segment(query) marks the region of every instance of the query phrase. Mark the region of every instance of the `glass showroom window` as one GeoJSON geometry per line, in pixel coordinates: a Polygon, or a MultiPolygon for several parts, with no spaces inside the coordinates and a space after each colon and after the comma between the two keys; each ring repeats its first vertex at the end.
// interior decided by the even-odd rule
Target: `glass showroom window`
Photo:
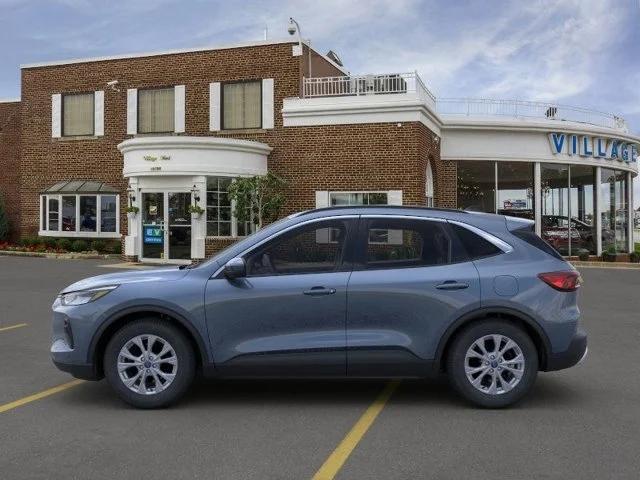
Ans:
{"type": "Polygon", "coordinates": [[[41,221],[42,231],[41,233],[51,235],[89,237],[118,237],[119,224],[118,217],[118,208],[119,200],[117,195],[93,195],[77,194],[75,195],[41,195],[43,221],[41,221]]]}
{"type": "Polygon", "coordinates": [[[173,132],[175,128],[174,121],[175,108],[174,97],[175,88],[165,88],[138,90],[138,133],[164,133],[173,132]]]}
{"type": "Polygon", "coordinates": [[[241,222],[237,221],[233,214],[234,206],[228,195],[228,188],[233,179],[229,177],[207,177],[207,236],[211,236],[232,237],[249,235],[254,230],[251,221],[241,222]]]}
{"type": "Polygon", "coordinates": [[[67,94],[63,95],[62,108],[62,136],[90,136],[94,134],[94,93],[72,94],[67,94]]]}
{"type": "Polygon", "coordinates": [[[222,107],[223,113],[222,129],[254,129],[262,127],[262,81],[245,82],[229,83],[223,84],[223,103],[222,107]]]}
{"type": "Polygon", "coordinates": [[[495,197],[496,179],[496,169],[495,162],[487,161],[459,161],[457,167],[457,205],[459,209],[492,213],[495,213],[496,205],[495,197]]]}
{"type": "Polygon", "coordinates": [[[590,166],[570,165],[570,193],[571,229],[577,233],[577,235],[571,234],[570,239],[571,255],[577,255],[581,249],[588,250],[590,254],[597,254],[597,234],[595,218],[595,184],[597,186],[596,169],[590,166]]]}
{"type": "Polygon", "coordinates": [[[625,172],[602,168],[601,171],[601,192],[600,196],[602,204],[601,212],[602,234],[602,248],[603,252],[628,252],[628,220],[629,212],[627,199],[628,193],[627,175],[625,172]]]}
{"type": "Polygon", "coordinates": [[[575,235],[569,228],[569,165],[541,164],[541,207],[542,223],[541,228],[542,238],[552,245],[563,255],[569,255],[570,234],[575,235]]]}
{"type": "Polygon", "coordinates": [[[497,213],[522,218],[534,220],[534,164],[523,162],[497,162],[498,196],[497,213]]]}

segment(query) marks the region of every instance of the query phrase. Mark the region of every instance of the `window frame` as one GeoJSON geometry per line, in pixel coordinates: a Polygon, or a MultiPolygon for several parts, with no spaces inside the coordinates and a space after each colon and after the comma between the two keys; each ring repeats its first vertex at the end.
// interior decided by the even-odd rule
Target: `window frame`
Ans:
{"type": "MultiPolygon", "coordinates": [[[[230,235],[207,235],[207,225],[205,225],[205,234],[206,238],[221,239],[228,239],[245,238],[255,232],[255,225],[251,219],[247,223],[249,227],[249,233],[246,235],[238,235],[238,227],[241,223],[234,214],[236,206],[235,200],[231,200],[230,205],[231,210],[230,213],[230,235]]],[[[208,185],[208,178],[229,178],[233,182],[235,177],[223,175],[207,175],[205,183],[206,184],[205,191],[205,223],[215,223],[208,220],[208,208],[216,208],[219,210],[219,205],[208,205],[208,193],[213,192],[221,193],[221,190],[209,190],[208,185]]],[[[219,219],[216,223],[220,223],[219,219]]]]}
{"type": "Polygon", "coordinates": [[[254,130],[263,130],[263,106],[264,96],[262,79],[245,79],[243,80],[235,80],[225,81],[220,83],[220,97],[219,101],[220,107],[220,127],[222,131],[231,131],[254,130]],[[245,84],[248,83],[258,83],[260,88],[260,97],[259,104],[260,112],[259,116],[260,120],[260,125],[257,127],[250,127],[228,128],[225,125],[224,89],[227,85],[240,84],[245,84]]]}
{"type": "Polygon", "coordinates": [[[83,91],[77,92],[62,93],[60,103],[60,137],[63,138],[84,138],[95,137],[95,117],[96,113],[95,100],[95,91],[83,91]],[[91,133],[85,134],[81,134],[69,135],[65,134],[64,122],[65,114],[65,97],[76,96],[79,95],[92,95],[92,103],[93,105],[91,119],[92,124],[91,133]]]}
{"type": "Polygon", "coordinates": [[[40,194],[40,200],[41,204],[40,215],[46,212],[45,218],[40,220],[40,227],[39,236],[65,237],[92,238],[120,238],[120,195],[117,193],[82,193],[62,192],[49,194],[47,193],[40,194]],[[96,231],[84,231],[80,230],[80,197],[94,197],[96,200],[96,231]],[[116,232],[101,232],[101,205],[102,197],[115,197],[116,201],[116,232]],[[75,204],[76,222],[74,231],[66,231],[62,229],[62,197],[75,197],[75,204]],[[49,199],[56,199],[58,202],[58,230],[49,230],[49,199]]]}
{"type": "Polygon", "coordinates": [[[389,191],[383,190],[368,190],[366,191],[328,191],[328,207],[347,206],[352,206],[375,205],[373,206],[380,205],[389,205],[389,191]],[[332,196],[335,195],[345,195],[345,194],[349,195],[354,194],[364,194],[368,195],[375,194],[384,194],[386,197],[387,203],[383,204],[372,204],[368,203],[364,204],[350,203],[347,205],[332,205],[332,196]]]}
{"type": "MultiPolygon", "coordinates": [[[[357,238],[360,220],[358,215],[347,215],[343,216],[318,218],[305,222],[299,223],[273,235],[246,250],[239,255],[246,263],[249,257],[261,253],[277,244],[278,242],[292,238],[305,231],[309,230],[314,231],[318,229],[315,225],[324,223],[337,222],[346,222],[346,234],[340,258],[338,261],[334,270],[328,271],[297,272],[287,273],[262,274],[256,275],[247,274],[247,278],[281,277],[285,276],[300,275],[326,274],[352,271],[354,264],[353,258],[355,242],[357,238]]],[[[332,228],[329,226],[321,228],[332,228]]]]}
{"type": "Polygon", "coordinates": [[[143,135],[147,135],[166,134],[175,133],[175,126],[176,122],[175,113],[175,106],[176,102],[175,95],[175,85],[167,85],[163,86],[158,86],[139,88],[136,89],[136,134],[143,135]],[[173,107],[174,111],[173,118],[173,127],[171,130],[163,131],[146,131],[144,132],[140,130],[140,92],[149,91],[154,91],[156,90],[172,90],[174,95],[173,102],[173,107]]]}

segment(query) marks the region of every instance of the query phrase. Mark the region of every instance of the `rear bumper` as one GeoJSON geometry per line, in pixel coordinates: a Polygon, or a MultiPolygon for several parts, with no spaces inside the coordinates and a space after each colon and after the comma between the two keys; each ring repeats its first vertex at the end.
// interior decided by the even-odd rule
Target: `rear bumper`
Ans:
{"type": "Polygon", "coordinates": [[[575,365],[582,361],[586,355],[588,350],[587,345],[587,335],[585,331],[580,328],[578,328],[566,351],[553,353],[548,356],[545,371],[553,371],[565,369],[575,365]]]}

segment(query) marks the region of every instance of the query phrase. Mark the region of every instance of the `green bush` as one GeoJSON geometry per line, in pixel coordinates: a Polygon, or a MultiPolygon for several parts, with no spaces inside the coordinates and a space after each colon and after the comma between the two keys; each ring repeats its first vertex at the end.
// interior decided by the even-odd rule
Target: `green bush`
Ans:
{"type": "Polygon", "coordinates": [[[630,262],[635,263],[640,263],[640,252],[636,251],[635,251],[630,254],[630,262]]]}
{"type": "Polygon", "coordinates": [[[31,247],[36,245],[40,242],[39,241],[38,237],[31,236],[27,236],[22,238],[19,242],[21,246],[26,247],[31,247]]]}
{"type": "Polygon", "coordinates": [[[122,247],[120,242],[119,241],[113,243],[110,248],[110,252],[114,254],[118,254],[118,255],[122,253],[122,247]]]}
{"type": "Polygon", "coordinates": [[[71,249],[72,241],[67,238],[62,238],[57,240],[57,248],[61,250],[68,251],[72,250],[71,249]]]}
{"type": "Polygon", "coordinates": [[[103,240],[95,240],[91,242],[91,250],[98,251],[96,252],[102,253],[106,251],[106,242],[103,240]]]}
{"type": "Polygon", "coordinates": [[[589,259],[589,251],[586,249],[579,249],[577,253],[578,255],[579,260],[584,261],[588,261],[589,259]]]}
{"type": "Polygon", "coordinates": [[[4,241],[8,238],[9,232],[9,223],[7,215],[5,209],[4,201],[3,200],[2,195],[0,195],[0,241],[4,241]]]}
{"type": "Polygon", "coordinates": [[[88,245],[86,241],[84,240],[79,239],[74,241],[73,241],[71,245],[71,250],[74,252],[82,252],[87,250],[88,249],[88,245]]]}
{"type": "Polygon", "coordinates": [[[38,244],[42,244],[46,246],[48,248],[53,249],[57,247],[57,239],[52,237],[38,237],[38,244]]]}

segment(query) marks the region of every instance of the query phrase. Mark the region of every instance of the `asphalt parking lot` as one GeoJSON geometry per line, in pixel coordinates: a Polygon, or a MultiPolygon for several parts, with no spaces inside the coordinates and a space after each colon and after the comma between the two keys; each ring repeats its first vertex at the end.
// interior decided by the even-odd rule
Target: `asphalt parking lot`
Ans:
{"type": "Polygon", "coordinates": [[[199,381],[184,401],[169,410],[139,411],[126,406],[116,398],[104,381],[77,383],[37,400],[30,396],[70,382],[72,378],[54,368],[48,356],[50,303],[63,286],[83,277],[114,271],[102,261],[0,257],[0,479],[112,479],[116,478],[187,479],[311,479],[340,444],[348,455],[336,479],[619,479],[640,479],[640,270],[582,269],[585,284],[581,296],[584,324],[590,336],[589,356],[584,364],[568,371],[540,374],[533,395],[513,409],[498,411],[478,410],[466,405],[441,381],[401,381],[385,404],[378,403],[379,413],[359,442],[342,442],[389,383],[383,382],[327,381],[199,381]]]}

